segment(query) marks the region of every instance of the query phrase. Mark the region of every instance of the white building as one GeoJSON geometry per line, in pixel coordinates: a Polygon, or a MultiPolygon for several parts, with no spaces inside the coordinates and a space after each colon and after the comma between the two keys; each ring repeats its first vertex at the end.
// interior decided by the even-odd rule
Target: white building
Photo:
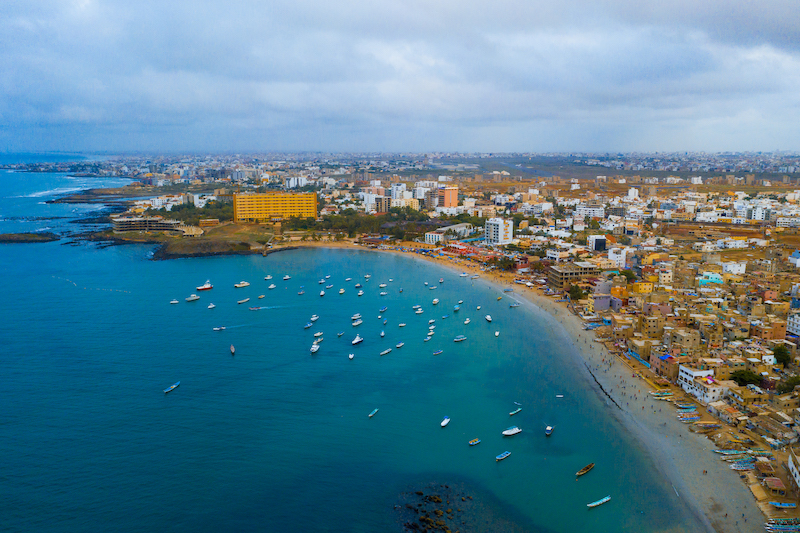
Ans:
{"type": "Polygon", "coordinates": [[[598,218],[604,218],[605,214],[603,206],[588,206],[583,204],[577,206],[574,211],[574,217],[582,221],[587,216],[591,218],[597,217],[598,218]]]}
{"type": "Polygon", "coordinates": [[[400,199],[404,198],[404,192],[406,192],[406,185],[403,183],[394,183],[391,187],[391,197],[393,200],[400,199]]]}
{"type": "Polygon", "coordinates": [[[714,369],[700,370],[683,365],[679,365],[678,385],[686,392],[696,397],[700,398],[703,388],[695,380],[695,378],[705,378],[714,376],[714,369]]]}
{"type": "Polygon", "coordinates": [[[633,249],[625,247],[627,248],[613,248],[609,250],[608,255],[608,259],[616,264],[620,268],[626,268],[627,260],[627,256],[633,253],[633,249]]]}
{"type": "Polygon", "coordinates": [[[498,218],[491,218],[485,222],[485,240],[486,244],[499,245],[509,244],[513,239],[513,220],[498,218]]]}
{"type": "Polygon", "coordinates": [[[638,199],[639,197],[639,190],[636,188],[630,188],[627,195],[628,199],[633,200],[638,199]]]}
{"type": "Polygon", "coordinates": [[[787,322],[787,327],[786,331],[791,334],[800,336],[800,314],[793,314],[788,317],[787,322]]]}
{"type": "Polygon", "coordinates": [[[721,263],[722,268],[724,273],[737,274],[744,274],[746,271],[746,267],[747,263],[745,260],[740,262],[725,262],[721,263]]]}

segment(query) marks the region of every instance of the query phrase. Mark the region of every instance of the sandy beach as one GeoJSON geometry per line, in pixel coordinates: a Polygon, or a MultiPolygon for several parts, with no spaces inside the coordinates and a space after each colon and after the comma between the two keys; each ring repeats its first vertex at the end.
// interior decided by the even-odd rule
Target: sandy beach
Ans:
{"type": "MultiPolygon", "coordinates": [[[[476,282],[489,284],[501,292],[503,288],[514,288],[513,298],[532,311],[540,313],[555,329],[560,328],[565,338],[574,348],[574,353],[583,363],[585,377],[609,406],[609,414],[616,417],[641,443],[668,486],[710,532],[747,532],[761,530],[765,519],[748,487],[739,478],[739,473],[732,470],[712,452],[715,444],[704,435],[690,432],[689,427],[679,421],[671,404],[652,399],[648,392],[654,387],[638,374],[638,370],[626,359],[610,354],[604,345],[594,341],[594,333],[582,329],[583,321],[563,305],[544,295],[537,289],[514,283],[514,273],[481,271],[479,264],[452,256],[430,256],[393,249],[375,249],[359,246],[359,250],[371,250],[386,253],[400,253],[421,260],[433,262],[456,271],[480,275],[476,282]]],[[[303,247],[354,248],[353,242],[335,243],[291,243],[303,247]]]]}

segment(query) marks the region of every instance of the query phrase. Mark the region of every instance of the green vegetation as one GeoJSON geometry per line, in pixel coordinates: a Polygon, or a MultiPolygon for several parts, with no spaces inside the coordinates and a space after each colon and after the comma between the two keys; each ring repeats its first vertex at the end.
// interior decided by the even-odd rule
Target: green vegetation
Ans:
{"type": "Polygon", "coordinates": [[[629,283],[635,281],[636,277],[636,274],[631,270],[627,269],[621,271],[621,275],[625,277],[629,283]]]}
{"type": "Polygon", "coordinates": [[[217,219],[221,222],[233,220],[233,207],[232,203],[214,201],[210,201],[202,208],[198,208],[191,204],[174,205],[168,212],[163,209],[151,209],[146,212],[147,215],[158,215],[173,219],[179,220],[188,225],[198,225],[200,219],[217,219]]]}
{"type": "Polygon", "coordinates": [[[586,293],[577,285],[571,285],[569,289],[569,296],[572,301],[576,301],[584,298],[586,293]]]}
{"type": "Polygon", "coordinates": [[[740,386],[744,386],[750,384],[757,385],[761,383],[762,379],[759,375],[749,370],[738,370],[731,373],[731,379],[736,382],[740,386]]]}
{"type": "Polygon", "coordinates": [[[514,269],[515,265],[515,261],[511,258],[504,256],[500,258],[493,258],[487,263],[492,266],[493,266],[499,270],[510,271],[514,269]]]}
{"type": "Polygon", "coordinates": [[[791,359],[789,352],[785,345],[781,344],[774,349],[773,352],[777,362],[785,366],[790,363],[791,359]]]}
{"type": "Polygon", "coordinates": [[[344,210],[339,215],[325,215],[318,221],[312,218],[302,218],[293,217],[283,223],[283,227],[288,230],[304,230],[308,231],[346,233],[349,237],[353,237],[360,233],[385,233],[402,240],[422,236],[425,232],[433,230],[436,226],[421,223],[430,221],[426,214],[407,208],[391,208],[388,214],[378,215],[362,215],[351,209],[344,210]]]}
{"type": "Polygon", "coordinates": [[[779,383],[777,387],[778,392],[782,394],[792,391],[798,385],[800,385],[800,376],[795,376],[779,383]]]}

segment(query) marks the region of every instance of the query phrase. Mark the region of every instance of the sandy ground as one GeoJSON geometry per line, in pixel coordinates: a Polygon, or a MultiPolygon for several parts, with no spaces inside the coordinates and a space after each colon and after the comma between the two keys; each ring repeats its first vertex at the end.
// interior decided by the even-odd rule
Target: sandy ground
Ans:
{"type": "MultiPolygon", "coordinates": [[[[456,270],[479,274],[481,280],[502,288],[513,286],[515,298],[523,300],[523,305],[544,310],[571,341],[577,354],[586,364],[586,378],[594,382],[593,376],[619,408],[610,403],[609,409],[640,441],[649,454],[657,468],[664,476],[664,481],[710,531],[723,532],[747,532],[763,530],[764,517],[748,487],[739,478],[739,473],[734,471],[713,452],[715,444],[704,435],[689,432],[689,427],[677,419],[675,409],[668,403],[652,399],[648,392],[654,387],[638,375],[638,370],[627,359],[611,355],[603,345],[593,341],[594,333],[582,329],[583,321],[572,313],[562,304],[532,288],[513,283],[514,275],[509,273],[483,272],[478,264],[457,258],[443,257],[433,258],[418,254],[408,254],[415,258],[427,260],[456,270]]],[[[336,243],[290,243],[305,247],[355,248],[351,241],[336,243]]],[[[377,250],[383,252],[404,253],[398,250],[377,250]]],[[[604,393],[597,387],[598,394],[604,393]]]]}

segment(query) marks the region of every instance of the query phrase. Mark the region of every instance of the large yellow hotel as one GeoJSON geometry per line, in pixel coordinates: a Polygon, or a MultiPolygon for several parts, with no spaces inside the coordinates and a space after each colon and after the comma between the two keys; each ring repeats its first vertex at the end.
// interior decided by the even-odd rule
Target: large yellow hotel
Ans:
{"type": "Polygon", "coordinates": [[[293,193],[270,192],[255,194],[251,193],[233,194],[234,222],[265,222],[281,220],[294,216],[304,218],[317,218],[317,193],[293,193]]]}

